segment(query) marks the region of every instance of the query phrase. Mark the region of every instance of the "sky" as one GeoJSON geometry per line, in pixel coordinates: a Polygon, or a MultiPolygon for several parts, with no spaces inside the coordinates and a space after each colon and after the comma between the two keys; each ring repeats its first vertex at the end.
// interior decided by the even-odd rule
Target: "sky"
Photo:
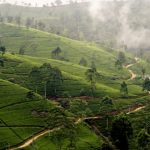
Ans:
{"type": "MultiPolygon", "coordinates": [[[[12,3],[13,4],[17,2],[18,5],[19,3],[19,5],[23,3],[31,3],[34,7],[36,3],[38,6],[42,6],[44,4],[48,4],[46,3],[51,4],[53,2],[55,2],[55,0],[0,0],[0,3],[7,2],[8,3],[12,3]]],[[[71,0],[62,0],[64,4],[65,3],[69,1],[71,0]]],[[[77,0],[80,1],[86,1],[84,0],[77,0]]],[[[92,1],[90,0],[85,0],[88,1],[92,1]]]]}
{"type": "MultiPolygon", "coordinates": [[[[43,4],[52,4],[50,3],[57,1],[55,0],[0,0],[0,4],[1,3],[5,2],[14,4],[17,3],[18,5],[22,5],[24,3],[31,3],[33,7],[34,6],[43,6],[43,4]]],[[[71,0],[73,1],[82,1],[80,2],[85,1],[89,1],[93,3],[93,2],[104,1],[113,1],[111,0],[71,0]]],[[[70,1],[70,0],[62,0],[63,3],[66,3],[70,1]]]]}

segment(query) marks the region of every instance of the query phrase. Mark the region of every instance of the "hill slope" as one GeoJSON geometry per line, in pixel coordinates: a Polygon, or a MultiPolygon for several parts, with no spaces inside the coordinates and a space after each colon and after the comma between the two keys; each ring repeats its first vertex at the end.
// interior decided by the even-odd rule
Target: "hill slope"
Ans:
{"type": "Polygon", "coordinates": [[[2,43],[6,46],[7,50],[7,51],[12,52],[18,53],[19,49],[22,45],[26,45],[25,54],[31,56],[47,58],[51,58],[51,53],[58,45],[62,50],[62,54],[60,55],[67,59],[71,62],[77,64],[79,64],[80,59],[83,57],[88,61],[88,66],[91,66],[91,61],[95,61],[96,63],[97,68],[101,71],[102,75],[109,76],[114,76],[118,77],[122,76],[122,78],[126,78],[130,74],[128,74],[127,70],[125,70],[119,71],[119,70],[115,68],[116,54],[118,53],[113,52],[109,52],[93,44],[78,41],[63,37],[33,29],[28,29],[21,27],[22,28],[15,26],[10,25],[0,24],[0,34],[2,43]]]}

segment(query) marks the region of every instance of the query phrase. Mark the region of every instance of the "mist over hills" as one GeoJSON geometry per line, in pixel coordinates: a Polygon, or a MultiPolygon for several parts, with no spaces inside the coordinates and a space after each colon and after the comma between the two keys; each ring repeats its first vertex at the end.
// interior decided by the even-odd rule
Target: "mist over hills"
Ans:
{"type": "Polygon", "coordinates": [[[71,3],[70,5],[50,7],[46,6],[42,8],[33,8],[11,5],[0,5],[0,16],[5,18],[5,22],[10,16],[15,17],[19,15],[21,18],[21,23],[26,24],[28,18],[32,18],[32,26],[38,21],[45,23],[43,30],[56,33],[76,39],[83,40],[94,41],[101,44],[105,45],[109,47],[118,48],[123,48],[134,49],[138,50],[142,48],[148,50],[150,46],[148,41],[150,36],[149,18],[150,10],[149,11],[150,2],[147,0],[140,0],[136,1],[132,0],[128,1],[98,1],[86,3],[71,3]]]}

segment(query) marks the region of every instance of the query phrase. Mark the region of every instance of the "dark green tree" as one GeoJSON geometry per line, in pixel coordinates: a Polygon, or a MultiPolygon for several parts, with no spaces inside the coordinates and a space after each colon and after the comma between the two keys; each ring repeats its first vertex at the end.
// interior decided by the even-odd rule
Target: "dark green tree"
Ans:
{"type": "Polygon", "coordinates": [[[97,70],[94,62],[92,62],[91,68],[87,70],[85,74],[87,79],[90,83],[92,95],[94,96],[94,93],[96,89],[96,84],[97,74],[98,74],[96,70],[97,70]]]}
{"type": "Polygon", "coordinates": [[[57,97],[57,96],[61,94],[61,86],[63,82],[63,77],[61,71],[57,68],[53,68],[47,82],[47,92],[49,95],[57,97]]]}
{"type": "Polygon", "coordinates": [[[148,78],[147,77],[144,81],[143,86],[143,91],[145,91],[145,90],[149,92],[150,90],[150,79],[148,78]]]}
{"type": "Polygon", "coordinates": [[[57,59],[59,58],[59,55],[62,51],[60,47],[58,47],[51,52],[52,56],[52,58],[57,59]]]}
{"type": "Polygon", "coordinates": [[[114,120],[112,124],[111,135],[112,140],[116,146],[119,150],[127,150],[129,149],[128,144],[128,139],[132,136],[133,132],[133,129],[131,124],[127,117],[125,115],[121,115],[119,116],[114,120]]]}
{"type": "Polygon", "coordinates": [[[29,75],[30,80],[34,87],[36,94],[38,91],[38,86],[40,85],[39,81],[41,81],[40,78],[40,71],[38,67],[33,67],[29,75]]]}
{"type": "Polygon", "coordinates": [[[45,98],[48,96],[54,96],[52,97],[56,96],[55,97],[60,95],[61,93],[61,86],[63,82],[63,77],[61,71],[57,68],[53,68],[50,64],[46,63],[45,62],[42,66],[38,67],[34,67],[31,71],[29,75],[31,81],[37,90],[38,85],[40,87],[44,87],[44,94],[45,98]]]}
{"type": "Polygon", "coordinates": [[[0,46],[0,50],[3,56],[5,54],[6,50],[5,46],[0,46]]]}
{"type": "Polygon", "coordinates": [[[128,86],[125,81],[123,81],[120,88],[120,92],[123,96],[127,96],[128,94],[128,86]]]}
{"type": "Polygon", "coordinates": [[[107,96],[102,99],[102,103],[106,105],[113,105],[113,102],[111,98],[107,96]]]}
{"type": "Polygon", "coordinates": [[[1,67],[4,67],[4,60],[2,59],[0,59],[0,63],[1,67]]]}

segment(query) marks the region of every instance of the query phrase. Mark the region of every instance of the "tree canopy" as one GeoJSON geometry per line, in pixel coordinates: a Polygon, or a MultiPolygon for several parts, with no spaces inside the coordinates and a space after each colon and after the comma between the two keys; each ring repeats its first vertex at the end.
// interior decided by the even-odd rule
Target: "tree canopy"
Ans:
{"type": "Polygon", "coordinates": [[[127,117],[125,115],[121,115],[119,116],[113,121],[112,126],[111,133],[111,137],[114,143],[119,150],[128,150],[128,139],[131,135],[132,137],[133,131],[133,129],[131,124],[127,117]]]}
{"type": "Polygon", "coordinates": [[[146,91],[150,91],[150,79],[148,78],[147,78],[144,80],[143,87],[144,92],[146,89],[146,91]]]}

